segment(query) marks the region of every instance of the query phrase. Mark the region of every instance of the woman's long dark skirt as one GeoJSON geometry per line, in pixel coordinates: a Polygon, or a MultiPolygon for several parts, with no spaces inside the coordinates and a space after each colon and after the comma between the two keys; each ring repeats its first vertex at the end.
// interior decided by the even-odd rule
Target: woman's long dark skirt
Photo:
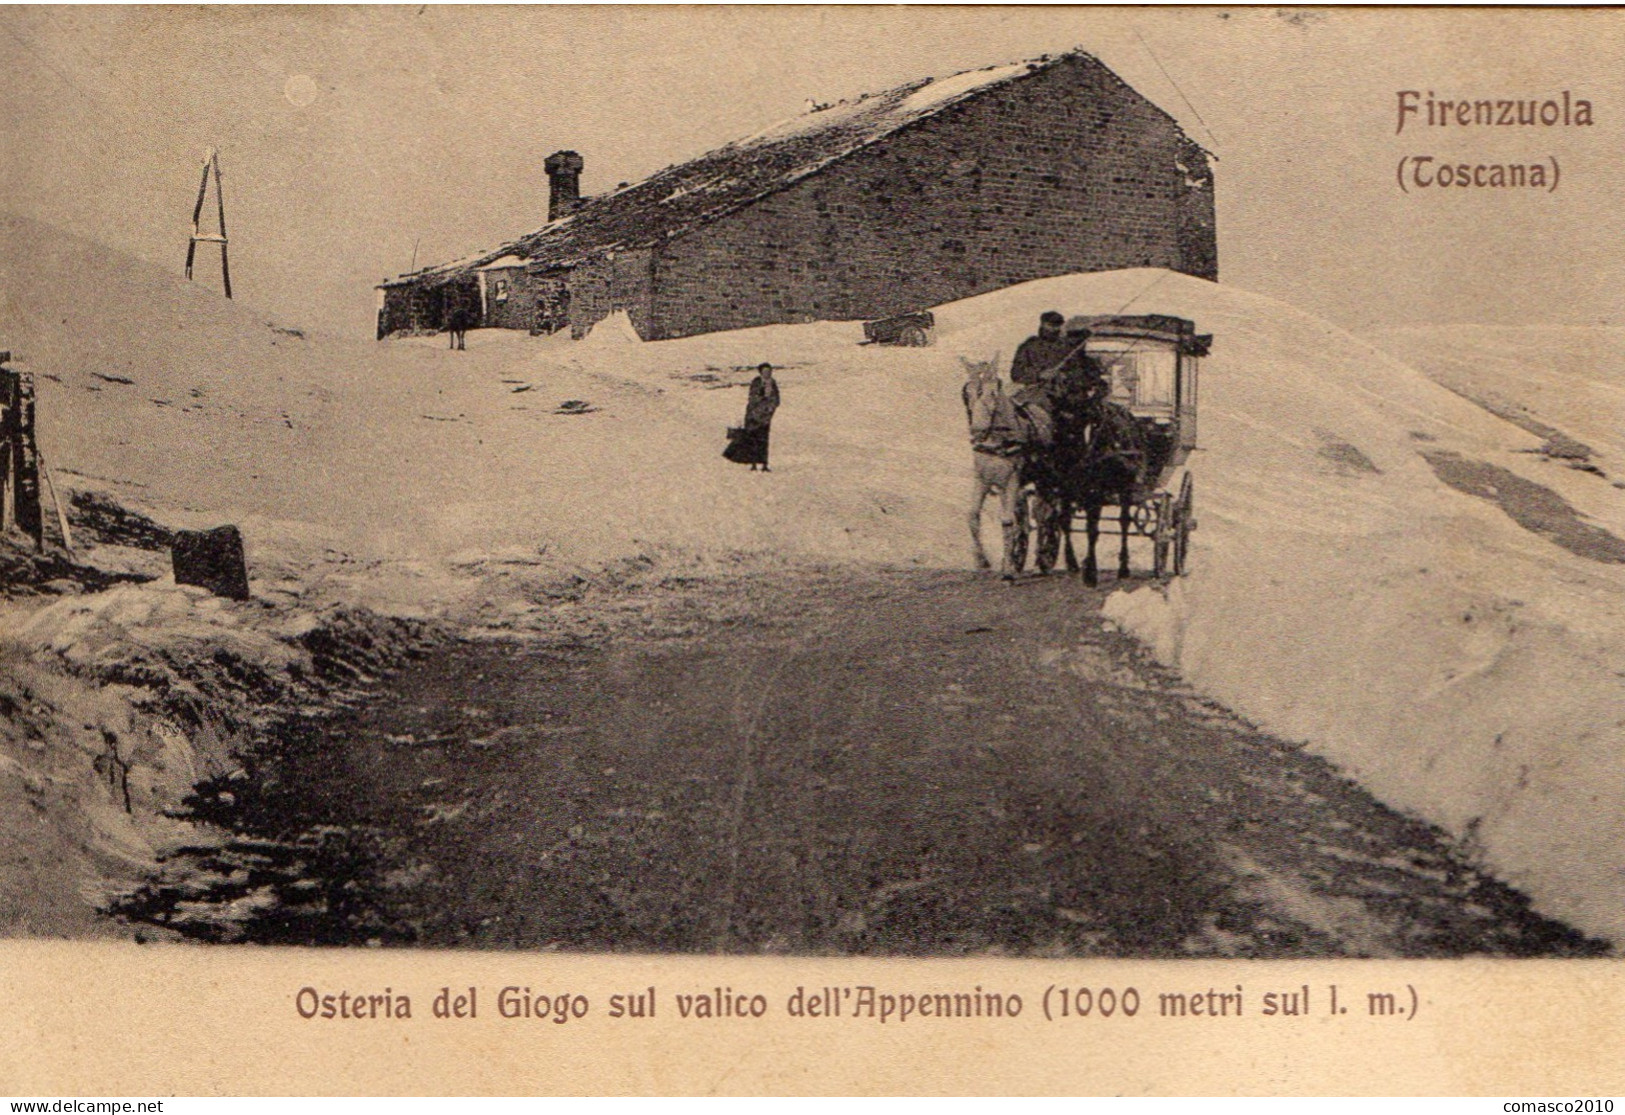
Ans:
{"type": "Polygon", "coordinates": [[[731,439],[723,454],[725,458],[736,463],[767,466],[768,462],[770,424],[757,427],[746,427],[731,439]]]}

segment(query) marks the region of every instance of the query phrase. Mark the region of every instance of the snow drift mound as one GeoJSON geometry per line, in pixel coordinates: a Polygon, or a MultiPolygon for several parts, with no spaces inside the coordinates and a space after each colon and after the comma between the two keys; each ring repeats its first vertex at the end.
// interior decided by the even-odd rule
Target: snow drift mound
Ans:
{"type": "Polygon", "coordinates": [[[1188,317],[1216,338],[1201,380],[1200,449],[1192,456],[1200,528],[1194,538],[1191,575],[1163,591],[1149,587],[1113,595],[1106,609],[1192,682],[1276,734],[1308,741],[1385,800],[1442,825],[1545,910],[1589,932],[1618,939],[1625,931],[1625,686],[1625,567],[1586,559],[1519,525],[1493,502],[1445,486],[1425,455],[1491,465],[1610,522],[1623,497],[1603,480],[1529,455],[1541,441],[1325,322],[1268,299],[1175,275],[1144,271],[1046,280],[939,309],[940,345],[972,355],[1011,351],[1013,321],[1035,323],[1039,312],[1163,312],[1188,317]]]}
{"type": "MultiPolygon", "coordinates": [[[[242,525],[253,576],[271,552],[298,551],[301,563],[326,561],[326,548],[395,565],[524,549],[533,558],[592,566],[662,543],[704,552],[768,550],[817,558],[958,563],[966,550],[959,520],[964,459],[954,362],[859,348],[860,327],[847,323],[775,327],[654,344],[633,343],[625,317],[603,323],[585,341],[478,330],[465,351],[449,352],[444,338],[349,339],[303,333],[273,324],[200,284],[35,222],[5,221],[0,335],[39,379],[41,444],[60,479],[75,487],[102,487],[170,526],[242,525]],[[772,481],[722,460],[723,431],[741,419],[750,369],[766,359],[780,366],[788,402],[775,424],[772,481]],[[94,281],[64,285],[60,273],[94,275],[94,281]]],[[[343,572],[350,577],[373,567],[358,561],[343,572]]]]}
{"type": "Polygon", "coordinates": [[[1487,406],[1530,426],[1533,432],[1547,426],[1583,443],[1612,475],[1625,472],[1625,349],[1625,329],[1616,327],[1498,326],[1457,325],[1453,326],[1391,328],[1372,337],[1376,344],[1452,389],[1481,401],[1487,406]]]}
{"type": "Polygon", "coordinates": [[[217,278],[193,283],[150,263],[23,217],[0,217],[0,347],[12,349],[16,363],[36,376],[40,444],[55,468],[75,486],[108,486],[137,501],[144,496],[169,507],[220,510],[221,497],[234,514],[269,510],[276,501],[266,498],[294,470],[266,467],[310,454],[314,421],[329,401],[322,386],[325,353],[343,349],[354,360],[353,346],[270,322],[250,307],[224,299],[217,278]]]}

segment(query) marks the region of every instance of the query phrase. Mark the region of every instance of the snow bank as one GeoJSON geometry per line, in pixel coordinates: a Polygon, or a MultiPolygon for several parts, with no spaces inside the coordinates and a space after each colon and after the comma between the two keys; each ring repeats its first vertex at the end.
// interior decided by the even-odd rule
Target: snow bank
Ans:
{"type": "Polygon", "coordinates": [[[1625,471],[1625,361],[1625,327],[1544,327],[1460,325],[1456,326],[1393,328],[1371,337],[1378,346],[1453,389],[1467,392],[1494,404],[1503,402],[1589,445],[1608,468],[1625,471]]]}
{"type": "Polygon", "coordinates": [[[73,487],[104,488],[175,527],[243,523],[252,567],[297,550],[296,567],[330,553],[349,573],[375,562],[441,561],[453,554],[525,546],[560,562],[593,566],[656,544],[703,552],[764,551],[830,559],[958,563],[965,554],[956,512],[965,470],[955,392],[961,375],[950,359],[861,349],[857,323],[773,327],[671,342],[633,344],[629,323],[602,322],[583,343],[490,330],[471,333],[468,351],[450,352],[442,339],[359,340],[282,332],[251,310],[131,258],[107,260],[105,250],[35,223],[0,222],[0,331],[39,380],[41,443],[60,479],[73,487]],[[760,477],[721,459],[725,429],[742,418],[749,370],[765,359],[778,365],[786,403],[774,426],[772,475],[760,477]],[[101,260],[96,287],[71,289],[52,277],[81,270],[78,257],[93,250],[101,260]]]}
{"type": "Polygon", "coordinates": [[[240,773],[243,754],[269,725],[291,716],[316,716],[360,697],[362,687],[420,652],[436,631],[430,626],[382,618],[345,604],[314,609],[267,590],[250,602],[227,601],[166,579],[65,598],[31,609],[22,601],[0,602],[0,704],[10,710],[0,721],[0,801],[10,818],[29,820],[0,829],[0,934],[48,935],[119,932],[92,912],[151,876],[167,852],[222,839],[217,830],[185,820],[200,780],[240,773]]]}
{"type": "MultiPolygon", "coordinates": [[[[1378,345],[1443,384],[1542,436],[1557,434],[1590,450],[1589,462],[1603,469],[1615,484],[1625,484],[1625,329],[1614,327],[1526,327],[1444,326],[1391,329],[1372,338],[1378,345]]],[[[1625,536],[1625,502],[1603,485],[1571,479],[1561,493],[1580,510],[1614,533],[1625,536]]]]}
{"type": "Polygon", "coordinates": [[[592,345],[609,344],[641,343],[641,339],[632,323],[628,314],[624,311],[617,311],[593,326],[582,340],[592,345]]]}

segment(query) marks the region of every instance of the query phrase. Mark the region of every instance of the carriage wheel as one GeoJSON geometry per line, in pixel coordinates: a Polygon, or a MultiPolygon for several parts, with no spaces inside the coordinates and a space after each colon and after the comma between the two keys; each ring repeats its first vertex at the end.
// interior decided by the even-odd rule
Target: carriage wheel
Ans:
{"type": "Polygon", "coordinates": [[[1061,543],[1061,512],[1035,493],[1031,497],[1030,514],[1036,535],[1035,562],[1038,571],[1045,574],[1052,572],[1059,556],[1061,543]]]}
{"type": "Polygon", "coordinates": [[[1047,574],[1053,571],[1059,558],[1062,537],[1056,515],[1050,514],[1039,520],[1037,527],[1036,551],[1035,560],[1038,571],[1047,574]]]}
{"type": "Polygon", "coordinates": [[[1130,511],[1131,529],[1136,533],[1147,538],[1156,538],[1160,533],[1163,507],[1161,499],[1155,497],[1135,502],[1130,511]]]}
{"type": "Polygon", "coordinates": [[[1173,541],[1173,575],[1183,575],[1186,571],[1189,535],[1197,526],[1194,514],[1194,486],[1191,474],[1187,472],[1182,479],[1175,515],[1175,527],[1173,541]]]}
{"type": "Polygon", "coordinates": [[[1155,515],[1155,525],[1151,536],[1153,543],[1153,577],[1160,579],[1168,576],[1170,559],[1174,546],[1173,535],[1175,531],[1174,512],[1171,506],[1171,497],[1166,493],[1159,493],[1154,497],[1155,515]]]}
{"type": "Polygon", "coordinates": [[[1029,525],[1028,500],[1024,495],[1017,503],[1017,518],[1013,528],[1013,536],[1007,542],[1011,571],[1019,574],[1024,570],[1029,544],[1029,525]]]}
{"type": "Polygon", "coordinates": [[[903,347],[928,347],[930,340],[929,335],[923,327],[918,325],[908,325],[902,329],[898,335],[897,344],[903,347]]]}

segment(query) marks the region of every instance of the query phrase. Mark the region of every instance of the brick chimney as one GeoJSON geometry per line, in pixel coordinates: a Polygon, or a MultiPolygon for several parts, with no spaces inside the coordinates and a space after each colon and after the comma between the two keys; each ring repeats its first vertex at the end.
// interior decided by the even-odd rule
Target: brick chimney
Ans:
{"type": "Polygon", "coordinates": [[[570,213],[580,199],[580,175],[584,165],[583,157],[575,151],[565,150],[553,153],[545,159],[544,165],[550,181],[548,221],[556,220],[570,213]]]}

